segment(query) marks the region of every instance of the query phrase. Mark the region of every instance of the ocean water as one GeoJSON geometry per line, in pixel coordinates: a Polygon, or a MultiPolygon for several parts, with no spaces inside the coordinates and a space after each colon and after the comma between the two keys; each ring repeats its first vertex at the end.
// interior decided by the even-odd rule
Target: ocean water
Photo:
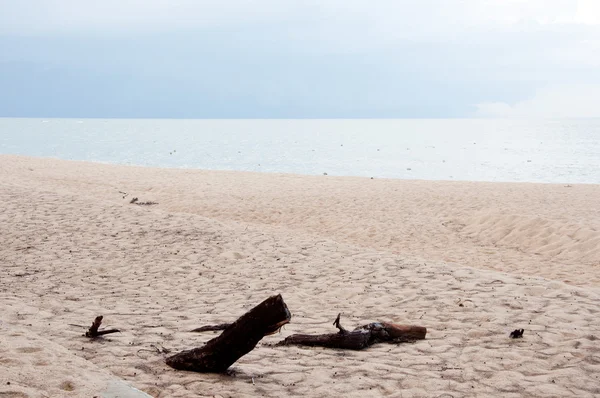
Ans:
{"type": "Polygon", "coordinates": [[[478,119],[424,120],[190,120],[62,119],[20,119],[0,118],[0,153],[147,166],[307,174],[410,179],[572,183],[600,183],[600,119],[546,120],[500,120],[478,119]]]}

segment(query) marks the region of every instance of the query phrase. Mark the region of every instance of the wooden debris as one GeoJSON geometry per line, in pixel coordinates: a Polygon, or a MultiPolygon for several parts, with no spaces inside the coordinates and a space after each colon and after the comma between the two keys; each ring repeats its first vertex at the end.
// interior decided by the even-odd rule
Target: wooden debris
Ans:
{"type": "Polygon", "coordinates": [[[349,331],[342,327],[340,323],[340,315],[339,313],[333,324],[340,331],[337,333],[317,335],[295,334],[288,337],[276,345],[300,345],[359,350],[366,348],[374,344],[382,342],[395,343],[425,339],[427,331],[425,327],[406,325],[399,325],[383,322],[376,322],[361,326],[349,331]]]}
{"type": "Polygon", "coordinates": [[[175,369],[202,372],[224,372],[238,359],[252,350],[265,335],[273,334],[290,321],[291,315],[281,295],[276,295],[267,299],[249,311],[227,327],[220,335],[207,342],[204,346],[181,352],[167,358],[166,363],[175,369]]]}
{"type": "Polygon", "coordinates": [[[154,205],[158,205],[158,203],[157,202],[149,201],[138,201],[140,200],[136,197],[135,197],[131,199],[129,203],[132,204],[134,204],[142,206],[154,205]]]}
{"type": "Polygon", "coordinates": [[[515,329],[515,330],[511,332],[509,337],[514,339],[517,338],[521,338],[523,337],[524,329],[515,329]]]}
{"type": "Polygon", "coordinates": [[[230,323],[225,323],[221,324],[213,325],[208,325],[197,328],[190,331],[191,332],[198,332],[215,331],[219,331],[224,330],[232,324],[230,323]]]}
{"type": "Polygon", "coordinates": [[[95,338],[104,335],[119,332],[121,331],[117,329],[99,330],[98,330],[100,326],[103,319],[103,316],[97,316],[93,322],[91,326],[85,334],[85,336],[91,338],[95,338]]]}

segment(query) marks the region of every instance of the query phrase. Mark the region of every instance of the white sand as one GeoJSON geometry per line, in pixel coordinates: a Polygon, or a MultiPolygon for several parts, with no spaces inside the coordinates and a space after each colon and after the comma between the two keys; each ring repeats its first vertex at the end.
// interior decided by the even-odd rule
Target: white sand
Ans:
{"type": "Polygon", "coordinates": [[[590,397],[600,394],[600,193],[600,186],[431,182],[152,169],[0,155],[0,397],[90,396],[90,390],[98,393],[117,377],[156,397],[239,396],[399,396],[557,396],[590,397]],[[163,363],[162,347],[175,351],[200,345],[215,335],[185,332],[200,325],[231,321],[273,293],[281,293],[294,316],[281,334],[270,336],[233,366],[236,376],[197,374],[172,370],[163,363]],[[428,339],[411,344],[380,345],[361,352],[268,346],[295,332],[333,332],[331,323],[339,311],[346,328],[377,320],[428,326],[428,339]],[[123,332],[92,343],[82,336],[85,327],[100,313],[109,327],[119,327],[123,332]],[[509,331],[519,327],[526,329],[523,340],[508,339],[509,331]],[[160,203],[152,207],[128,204],[131,197],[160,203]]]}

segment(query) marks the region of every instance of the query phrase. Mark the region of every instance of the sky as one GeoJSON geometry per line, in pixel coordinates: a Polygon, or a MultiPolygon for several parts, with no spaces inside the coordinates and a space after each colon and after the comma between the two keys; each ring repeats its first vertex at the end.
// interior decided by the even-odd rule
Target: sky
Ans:
{"type": "Polygon", "coordinates": [[[600,23],[600,0],[181,0],[0,0],[0,117],[231,118],[435,118],[510,117],[521,118],[600,117],[600,23]]]}

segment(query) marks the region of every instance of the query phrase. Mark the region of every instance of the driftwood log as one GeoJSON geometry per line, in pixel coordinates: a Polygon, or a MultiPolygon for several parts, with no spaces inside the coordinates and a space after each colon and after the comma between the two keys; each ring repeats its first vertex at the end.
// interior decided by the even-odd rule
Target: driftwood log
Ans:
{"type": "Polygon", "coordinates": [[[290,321],[291,315],[281,295],[276,295],[267,299],[249,311],[229,326],[218,336],[207,342],[204,346],[181,352],[167,358],[166,363],[175,369],[202,372],[224,372],[238,359],[252,350],[265,335],[273,334],[290,321]]]}
{"type": "Polygon", "coordinates": [[[120,332],[118,329],[98,330],[100,326],[103,319],[103,316],[97,316],[94,320],[91,326],[85,334],[86,337],[93,338],[108,334],[120,332]]]}
{"type": "Polygon", "coordinates": [[[295,334],[288,337],[276,345],[300,345],[359,350],[366,348],[374,344],[382,342],[396,343],[424,339],[426,335],[427,331],[425,327],[409,325],[399,325],[383,322],[376,322],[361,326],[349,331],[342,327],[340,323],[340,313],[333,324],[339,329],[339,333],[317,335],[295,334]]]}

